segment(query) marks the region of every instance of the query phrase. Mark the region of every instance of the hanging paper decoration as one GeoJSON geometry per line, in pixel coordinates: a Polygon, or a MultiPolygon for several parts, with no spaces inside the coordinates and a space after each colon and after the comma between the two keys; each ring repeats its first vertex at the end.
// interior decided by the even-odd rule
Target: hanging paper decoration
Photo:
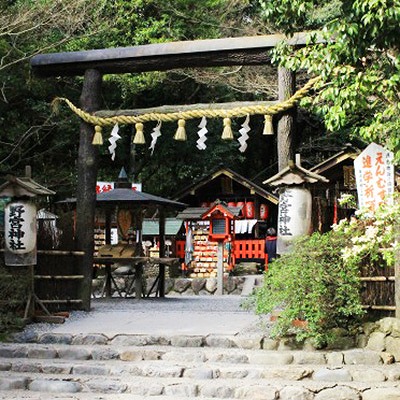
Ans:
{"type": "Polygon", "coordinates": [[[114,162],[115,158],[115,151],[117,146],[116,142],[122,137],[118,134],[119,128],[119,127],[118,123],[116,123],[113,128],[111,132],[110,138],[108,140],[110,143],[108,149],[111,155],[111,158],[114,162]]]}
{"type": "Polygon", "coordinates": [[[239,151],[243,153],[247,148],[247,141],[249,137],[247,133],[248,132],[250,131],[249,121],[250,119],[249,115],[247,115],[245,120],[243,124],[241,125],[242,127],[239,131],[239,132],[241,135],[238,140],[240,144],[239,151]]]}
{"type": "Polygon", "coordinates": [[[175,140],[180,141],[186,141],[187,139],[185,128],[185,123],[187,122],[183,119],[179,119],[178,122],[178,127],[174,137],[175,140]]]}
{"type": "Polygon", "coordinates": [[[153,155],[153,154],[158,137],[162,136],[161,135],[161,128],[162,122],[160,121],[159,120],[157,124],[154,128],[152,133],[151,134],[152,140],[150,145],[149,148],[151,151],[151,155],[153,155]]]}
{"type": "Polygon", "coordinates": [[[235,137],[233,137],[233,133],[231,127],[231,119],[229,118],[224,118],[223,123],[224,128],[223,131],[221,138],[224,140],[231,140],[235,137]]]}
{"type": "Polygon", "coordinates": [[[208,131],[206,127],[207,123],[206,117],[202,117],[200,124],[197,126],[201,129],[198,132],[199,139],[197,141],[197,148],[200,150],[205,150],[207,146],[206,145],[205,143],[207,139],[206,133],[207,135],[208,131]]]}
{"type": "Polygon", "coordinates": [[[273,127],[273,119],[272,115],[267,114],[265,115],[263,135],[272,135],[274,134],[273,127]]]}
{"type": "Polygon", "coordinates": [[[144,128],[143,123],[137,123],[135,124],[136,132],[133,141],[134,144],[145,144],[145,139],[143,131],[144,128]]]}

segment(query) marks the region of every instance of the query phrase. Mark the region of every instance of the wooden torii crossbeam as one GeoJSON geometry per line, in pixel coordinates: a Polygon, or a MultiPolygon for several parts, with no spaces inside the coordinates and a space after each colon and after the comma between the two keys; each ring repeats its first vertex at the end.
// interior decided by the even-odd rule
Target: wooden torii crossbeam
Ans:
{"type": "MultiPolygon", "coordinates": [[[[292,46],[304,46],[310,43],[321,43],[323,40],[319,34],[314,32],[300,32],[288,38],[280,34],[249,37],[241,37],[152,44],[132,47],[34,55],[30,62],[35,75],[39,77],[85,75],[80,100],[80,107],[91,114],[101,109],[101,87],[103,74],[169,70],[178,68],[242,65],[262,65],[270,62],[268,51],[284,40],[292,46]]],[[[83,121],[80,126],[80,137],[78,161],[78,179],[76,244],[78,249],[84,251],[85,255],[82,259],[81,269],[84,276],[82,288],[83,309],[90,311],[91,285],[93,258],[93,228],[94,230],[97,169],[97,150],[92,144],[93,126],[83,121]]],[[[279,101],[287,100],[294,92],[294,74],[280,67],[278,71],[279,79],[279,101]]],[[[282,114],[278,126],[284,127],[292,135],[294,124],[294,111],[289,111],[282,114]]],[[[290,142],[291,138],[281,137],[282,141],[290,142]]],[[[278,155],[280,155],[279,140],[278,142],[278,155]]]]}

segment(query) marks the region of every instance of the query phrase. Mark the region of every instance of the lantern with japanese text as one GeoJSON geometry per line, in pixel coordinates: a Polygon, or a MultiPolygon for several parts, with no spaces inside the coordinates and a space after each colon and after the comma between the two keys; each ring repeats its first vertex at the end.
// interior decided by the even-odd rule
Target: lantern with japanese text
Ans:
{"type": "Polygon", "coordinates": [[[35,265],[37,261],[36,250],[37,230],[36,221],[36,206],[30,199],[39,195],[51,195],[56,193],[39,184],[31,179],[30,167],[26,167],[26,177],[19,178],[12,176],[8,176],[6,182],[0,186],[0,196],[7,197],[10,199],[5,208],[5,217],[4,221],[5,225],[4,240],[5,244],[4,255],[5,264],[8,266],[31,266],[35,265]]]}
{"type": "Polygon", "coordinates": [[[267,204],[261,204],[260,207],[259,211],[260,215],[260,219],[263,220],[267,220],[268,218],[269,213],[269,209],[267,204]]]}
{"type": "Polygon", "coordinates": [[[245,214],[246,218],[251,219],[253,219],[255,216],[255,206],[253,201],[247,201],[245,204],[245,214]]]}
{"type": "Polygon", "coordinates": [[[36,206],[30,202],[22,201],[13,201],[5,206],[5,244],[8,251],[15,254],[25,254],[34,251],[36,247],[36,206]]]}

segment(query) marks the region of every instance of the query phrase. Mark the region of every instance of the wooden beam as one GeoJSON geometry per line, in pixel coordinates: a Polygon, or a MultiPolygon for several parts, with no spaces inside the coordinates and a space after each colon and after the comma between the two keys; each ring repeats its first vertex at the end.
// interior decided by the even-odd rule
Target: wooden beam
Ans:
{"type": "Polygon", "coordinates": [[[180,68],[243,65],[260,65],[271,62],[268,51],[284,40],[289,44],[295,46],[303,46],[309,43],[311,35],[316,35],[318,42],[323,42],[322,37],[315,32],[299,32],[288,38],[282,34],[188,41],[151,44],[131,47],[104,49],[70,52],[43,54],[34,56],[31,60],[31,66],[34,73],[39,77],[84,75],[85,71],[92,68],[103,74],[118,73],[126,73],[150,71],[162,71],[180,68]]]}

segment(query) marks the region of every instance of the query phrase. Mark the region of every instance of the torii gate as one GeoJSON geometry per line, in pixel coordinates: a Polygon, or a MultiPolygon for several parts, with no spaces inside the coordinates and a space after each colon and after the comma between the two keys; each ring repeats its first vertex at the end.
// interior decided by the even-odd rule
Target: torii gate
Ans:
{"type": "MultiPolygon", "coordinates": [[[[30,60],[33,73],[39,77],[84,75],[84,80],[80,100],[81,109],[90,113],[100,110],[101,104],[102,74],[168,70],[177,68],[245,65],[261,65],[270,62],[268,51],[282,41],[294,46],[306,46],[310,41],[311,33],[298,33],[289,38],[281,34],[250,37],[242,37],[165,43],[145,45],[131,47],[45,54],[37,55],[30,60]]],[[[93,125],[82,121],[80,127],[80,136],[78,160],[78,179],[76,240],[77,248],[84,251],[85,255],[82,259],[81,269],[84,276],[81,293],[83,309],[89,312],[90,308],[94,239],[93,234],[95,213],[97,169],[97,148],[92,145],[93,125]]],[[[295,125],[295,111],[293,107],[279,115],[278,130],[278,149],[279,169],[283,168],[293,156],[291,143],[295,125]]],[[[283,68],[278,68],[278,101],[285,101],[293,95],[295,90],[295,74],[283,68]]]]}

